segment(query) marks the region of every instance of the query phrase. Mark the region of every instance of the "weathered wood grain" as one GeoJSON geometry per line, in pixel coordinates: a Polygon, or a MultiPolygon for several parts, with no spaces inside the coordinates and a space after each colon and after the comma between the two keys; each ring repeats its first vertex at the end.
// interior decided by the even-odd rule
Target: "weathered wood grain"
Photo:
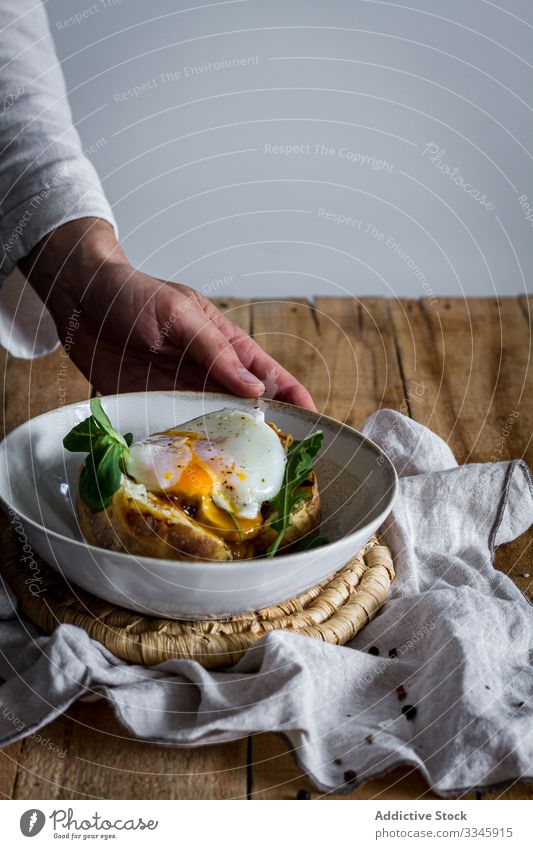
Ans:
{"type": "MultiPolygon", "coordinates": [[[[533,380],[530,345],[533,298],[513,299],[440,299],[435,302],[367,298],[355,299],[317,298],[314,306],[303,300],[252,303],[236,299],[219,300],[220,307],[247,332],[252,330],[259,343],[308,386],[320,410],[358,427],[376,408],[389,407],[405,413],[439,433],[450,445],[460,463],[523,457],[533,465],[533,380]],[[508,418],[517,411],[509,429],[508,418]]],[[[97,703],[78,703],[44,732],[59,752],[30,739],[0,751],[0,796],[7,798],[245,798],[295,798],[299,790],[305,790],[320,798],[299,771],[284,740],[268,733],[229,744],[185,750],[139,742],[127,738],[104,700],[97,703]]],[[[58,376],[61,365],[60,351],[30,363],[2,355],[4,432],[31,416],[58,405],[58,376]]],[[[406,767],[369,782],[347,798],[413,799],[433,797],[419,773],[406,767]]],[[[533,563],[530,534],[498,551],[496,562],[530,598],[533,591],[533,563]]],[[[71,363],[67,364],[66,403],[90,396],[90,387],[71,363]]],[[[517,783],[512,788],[487,794],[488,798],[532,798],[533,788],[517,783]]]]}
{"type": "MultiPolygon", "coordinates": [[[[254,338],[266,351],[304,383],[312,394],[327,378],[328,367],[320,356],[317,348],[318,334],[315,319],[307,301],[299,299],[285,301],[275,300],[253,301],[252,306],[252,330],[254,338]]],[[[276,386],[267,387],[272,394],[276,386]]]]}
{"type": "MultiPolygon", "coordinates": [[[[30,738],[0,751],[0,798],[46,798],[71,799],[91,797],[101,798],[246,798],[247,784],[246,763],[247,739],[222,746],[211,746],[200,749],[183,749],[154,746],[129,739],[117,723],[108,705],[103,701],[91,704],[76,703],[68,713],[49,725],[41,736],[50,741],[49,746],[30,738]]],[[[3,355],[5,413],[4,425],[5,433],[29,417],[58,406],[57,377],[63,364],[63,352],[57,351],[45,357],[29,362],[3,355]]],[[[90,397],[91,387],[70,360],[67,366],[66,403],[90,397]]],[[[249,308],[233,302],[230,306],[232,320],[249,329],[249,308]]]]}
{"type": "MultiPolygon", "coordinates": [[[[391,407],[401,410],[405,404],[405,389],[387,300],[378,298],[351,299],[317,298],[313,308],[305,302],[294,304],[253,304],[253,330],[261,333],[258,341],[306,384],[320,410],[354,426],[360,426],[366,417],[378,407],[391,407]],[[268,334],[267,329],[283,327],[283,334],[268,334]],[[302,339],[306,341],[304,362],[302,360],[302,339]]],[[[307,790],[314,797],[320,796],[299,772],[288,743],[273,735],[258,735],[251,738],[252,774],[251,799],[295,798],[298,791],[307,790]]],[[[353,793],[338,798],[406,798],[433,797],[417,770],[403,769],[366,783],[353,793]]],[[[328,794],[328,798],[337,798],[334,794],[328,794]]]]}
{"type": "MultiPolygon", "coordinates": [[[[15,359],[1,349],[0,357],[2,390],[2,436],[27,419],[54,407],[58,406],[59,375],[66,361],[62,348],[34,361],[15,359]]],[[[16,743],[0,751],[0,797],[13,798],[19,765],[24,758],[24,743],[16,743]]],[[[68,360],[64,382],[60,387],[65,389],[65,403],[70,403],[90,396],[90,386],[75,366],[68,360]]],[[[7,523],[7,518],[0,511],[0,522],[7,523]]]]}
{"type": "Polygon", "coordinates": [[[292,756],[289,743],[280,737],[272,734],[261,734],[253,737],[253,748],[254,760],[251,798],[259,800],[279,799],[292,800],[297,799],[299,794],[308,794],[311,799],[426,799],[438,798],[428,789],[427,784],[418,771],[407,767],[397,768],[379,778],[368,781],[353,793],[322,793],[315,788],[299,770],[292,756]]]}
{"type": "MultiPolygon", "coordinates": [[[[505,460],[523,458],[531,468],[533,464],[533,375],[530,325],[523,307],[525,299],[505,298],[500,299],[482,298],[478,299],[440,299],[436,303],[404,301],[402,310],[396,302],[390,302],[390,308],[403,372],[410,401],[410,415],[417,421],[431,428],[448,443],[460,463],[505,460]]],[[[530,595],[533,591],[531,536],[527,534],[518,540],[497,550],[496,565],[514,579],[521,591],[530,595]]]]}
{"type": "Polygon", "coordinates": [[[236,324],[247,333],[250,333],[252,318],[252,308],[249,301],[244,299],[230,298],[225,299],[219,298],[213,301],[218,307],[230,320],[236,324]]]}
{"type": "Polygon", "coordinates": [[[45,729],[43,735],[51,740],[48,747],[30,740],[26,743],[17,778],[16,798],[76,800],[84,798],[107,799],[213,799],[246,798],[246,739],[229,744],[187,749],[130,740],[116,719],[109,704],[105,700],[95,703],[77,703],[64,715],[45,729]]]}
{"type": "Polygon", "coordinates": [[[3,432],[7,433],[17,425],[36,415],[57,407],[62,403],[67,404],[90,397],[91,389],[89,384],[78,369],[65,355],[62,348],[52,353],[34,360],[23,360],[6,356],[2,373],[3,408],[4,409],[3,432]],[[65,395],[60,397],[59,391],[64,391],[65,395]]]}
{"type": "MultiPolygon", "coordinates": [[[[456,457],[466,455],[466,443],[461,430],[456,421],[452,391],[445,377],[440,347],[447,344],[444,339],[441,315],[444,310],[440,302],[426,305],[423,301],[398,300],[389,304],[389,316],[394,335],[405,388],[405,398],[404,407],[401,411],[438,433],[450,446],[456,457]]],[[[461,340],[459,355],[464,374],[464,358],[470,356],[467,340],[461,340]]]]}
{"type": "MultiPolygon", "coordinates": [[[[530,401],[533,390],[533,372],[529,347],[529,327],[518,300],[514,298],[484,299],[443,299],[432,305],[422,302],[412,312],[412,332],[425,339],[431,356],[423,356],[422,346],[417,346],[418,360],[417,376],[425,385],[424,397],[411,410],[412,417],[436,430],[450,444],[459,462],[475,462],[524,456],[532,462],[533,406],[530,401]],[[499,446],[501,432],[508,418],[516,414],[511,435],[499,446]]],[[[412,371],[410,352],[394,302],[392,308],[403,367],[407,375],[412,371]]]]}
{"type": "MultiPolygon", "coordinates": [[[[335,393],[326,392],[320,382],[313,383],[313,369],[306,381],[320,409],[357,427],[375,408],[391,407],[434,429],[450,446],[461,463],[490,460],[510,412],[520,403],[520,412],[497,459],[525,456],[531,464],[531,435],[533,431],[532,385],[533,377],[529,355],[530,336],[524,299],[483,299],[466,301],[442,298],[436,302],[402,300],[317,298],[315,304],[319,333],[318,348],[324,360],[330,364],[329,378],[335,393]]],[[[314,797],[319,796],[301,775],[289,753],[287,743],[269,734],[253,737],[252,798],[294,798],[299,790],[308,790],[314,797]]],[[[405,767],[366,784],[347,798],[433,798],[419,772],[405,767]]],[[[510,574],[523,591],[531,593],[533,572],[530,534],[498,551],[496,564],[510,574]]],[[[517,783],[511,789],[491,792],[489,798],[530,798],[531,788],[517,783]]],[[[285,344],[282,353],[288,363],[298,355],[285,344]]]]}
{"type": "MultiPolygon", "coordinates": [[[[528,301],[523,298],[438,299],[437,303],[404,301],[402,311],[391,301],[391,311],[402,369],[411,398],[410,415],[417,421],[431,428],[449,444],[459,463],[496,461],[522,458],[533,466],[533,373],[528,301]],[[423,389],[415,394],[410,392],[410,381],[416,381],[423,389]]],[[[511,577],[526,596],[533,597],[533,534],[531,530],[515,541],[498,549],[494,564],[511,577]]],[[[511,788],[487,793],[486,798],[527,799],[533,795],[532,787],[517,782],[511,788]]]]}

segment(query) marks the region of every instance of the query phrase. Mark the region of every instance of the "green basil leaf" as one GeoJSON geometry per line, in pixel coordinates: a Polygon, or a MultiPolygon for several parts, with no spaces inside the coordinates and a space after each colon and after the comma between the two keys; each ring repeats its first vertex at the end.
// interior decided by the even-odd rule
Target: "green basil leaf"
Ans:
{"type": "Polygon", "coordinates": [[[120,464],[123,449],[121,445],[111,440],[107,435],[98,440],[92,451],[87,457],[80,476],[80,496],[85,505],[94,512],[98,512],[104,509],[110,502],[115,492],[119,489],[122,475],[120,464]]]}
{"type": "Polygon", "coordinates": [[[96,419],[102,428],[104,430],[108,432],[114,430],[112,425],[107,415],[101,405],[101,400],[97,397],[90,398],[90,407],[92,416],[96,419]]]}
{"type": "Polygon", "coordinates": [[[303,440],[295,440],[287,452],[287,459],[282,487],[277,495],[270,503],[275,515],[270,524],[272,528],[278,532],[275,540],[267,551],[267,556],[273,557],[279,549],[290,523],[290,516],[298,502],[310,495],[299,489],[308,477],[312,469],[312,461],[320,449],[323,439],[323,433],[318,431],[303,440]]]}
{"type": "Polygon", "coordinates": [[[63,439],[63,444],[66,449],[73,452],[88,452],[80,477],[79,489],[82,501],[94,512],[102,511],[110,502],[114,494],[120,487],[122,473],[126,472],[125,461],[129,456],[129,448],[134,438],[130,432],[124,436],[114,429],[102,406],[99,398],[93,398],[90,402],[91,416],[73,428],[63,439]]]}
{"type": "Polygon", "coordinates": [[[98,422],[91,416],[73,428],[63,439],[63,444],[66,449],[71,452],[90,452],[95,442],[99,436],[104,433],[98,422]]]}
{"type": "Polygon", "coordinates": [[[125,439],[112,425],[107,415],[102,407],[100,398],[95,397],[90,399],[90,407],[93,418],[97,421],[101,428],[118,442],[126,446],[127,446],[125,439]]]}

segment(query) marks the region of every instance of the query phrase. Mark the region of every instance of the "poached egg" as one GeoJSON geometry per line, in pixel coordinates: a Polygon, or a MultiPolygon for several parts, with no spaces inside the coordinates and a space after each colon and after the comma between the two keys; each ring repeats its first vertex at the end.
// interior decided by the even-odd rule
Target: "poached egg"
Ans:
{"type": "Polygon", "coordinates": [[[286,453],[277,434],[265,421],[263,412],[257,409],[252,413],[237,410],[224,410],[209,413],[170,429],[150,436],[131,445],[129,458],[126,463],[127,474],[151,492],[176,499],[190,515],[230,541],[254,536],[260,530],[262,522],[261,505],[275,497],[281,488],[286,464],[286,453]]]}

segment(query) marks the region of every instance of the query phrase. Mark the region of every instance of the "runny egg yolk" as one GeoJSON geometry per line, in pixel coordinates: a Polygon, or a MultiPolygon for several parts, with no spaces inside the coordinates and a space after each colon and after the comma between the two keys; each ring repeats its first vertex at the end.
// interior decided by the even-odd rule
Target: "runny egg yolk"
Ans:
{"type": "MultiPolygon", "coordinates": [[[[161,475],[166,484],[164,491],[167,496],[180,502],[183,507],[194,507],[194,519],[208,530],[212,530],[227,541],[237,543],[245,539],[252,539],[259,531],[263,522],[260,510],[255,517],[249,518],[232,516],[229,512],[217,506],[211,497],[216,478],[194,451],[194,444],[199,438],[198,434],[176,431],[167,431],[164,436],[175,437],[189,448],[192,456],[188,463],[182,469],[170,468],[161,475]]],[[[238,471],[237,476],[241,481],[246,480],[246,474],[238,471]]]]}
{"type": "MultiPolygon", "coordinates": [[[[212,530],[228,542],[239,542],[243,538],[251,538],[258,533],[262,523],[261,512],[254,518],[231,517],[229,513],[216,505],[212,497],[214,477],[194,451],[194,444],[200,435],[177,431],[167,431],[164,435],[183,439],[193,457],[182,470],[174,483],[165,489],[166,495],[195,508],[194,519],[208,530],[212,530]]],[[[176,476],[175,470],[169,469],[163,476],[165,480],[170,482],[176,476]]],[[[241,472],[237,474],[240,480],[244,480],[247,476],[241,472]]]]}
{"type": "MultiPolygon", "coordinates": [[[[195,521],[205,526],[207,530],[213,530],[226,541],[233,542],[238,542],[243,538],[251,538],[257,534],[262,524],[262,519],[260,511],[255,518],[232,517],[229,512],[217,506],[213,500],[212,493],[214,481],[212,475],[204,466],[194,451],[194,442],[198,437],[194,436],[187,439],[193,458],[184,468],[174,486],[166,490],[167,494],[196,506],[195,521]]],[[[243,480],[247,477],[242,473],[238,473],[239,480],[243,480]]],[[[171,477],[173,472],[167,472],[171,477]]],[[[182,435],[176,432],[176,436],[182,435]]]]}
{"type": "Polygon", "coordinates": [[[126,467],[127,473],[151,492],[163,495],[177,502],[194,520],[233,544],[243,543],[257,534],[262,524],[261,505],[275,497],[281,486],[286,460],[286,455],[278,435],[267,424],[261,411],[250,413],[234,410],[220,410],[197,418],[179,427],[154,434],[132,445],[126,467]]]}

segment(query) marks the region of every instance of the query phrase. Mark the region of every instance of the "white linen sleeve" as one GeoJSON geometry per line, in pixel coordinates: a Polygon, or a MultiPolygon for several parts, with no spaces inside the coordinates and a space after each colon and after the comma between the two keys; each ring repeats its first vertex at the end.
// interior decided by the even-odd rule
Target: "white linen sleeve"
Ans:
{"type": "Polygon", "coordinates": [[[11,275],[17,263],[51,230],[69,221],[88,216],[100,217],[111,223],[116,230],[115,220],[95,169],[83,152],[79,136],[73,125],[64,79],[55,50],[44,7],[35,0],[0,0],[0,343],[15,355],[33,357],[50,350],[57,344],[57,335],[41,324],[50,325],[52,319],[34,297],[20,275],[11,275]],[[10,280],[1,283],[10,274],[10,280]]]}

